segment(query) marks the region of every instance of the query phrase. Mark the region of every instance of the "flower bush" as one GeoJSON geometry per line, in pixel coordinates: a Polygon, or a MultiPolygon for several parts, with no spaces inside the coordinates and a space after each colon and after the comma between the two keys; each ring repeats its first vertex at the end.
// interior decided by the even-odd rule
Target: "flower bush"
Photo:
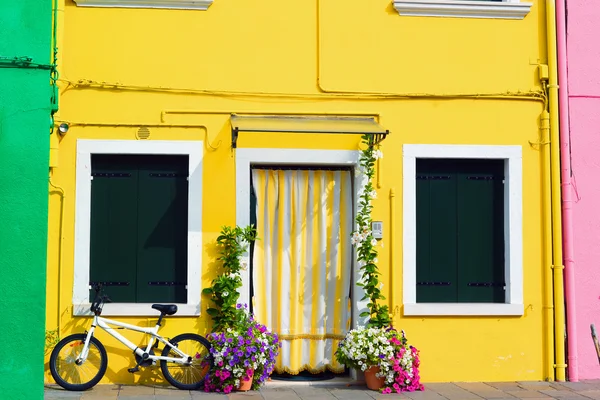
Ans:
{"type": "Polygon", "coordinates": [[[415,347],[408,345],[403,331],[402,338],[393,337],[390,341],[397,349],[392,360],[392,372],[388,372],[386,376],[385,386],[381,393],[391,393],[395,391],[399,393],[407,391],[423,390],[424,388],[420,382],[419,367],[420,363],[419,356],[419,352],[415,347]]]}
{"type": "Polygon", "coordinates": [[[424,389],[420,382],[418,349],[408,345],[403,330],[401,334],[391,327],[386,328],[374,327],[359,327],[350,331],[340,343],[335,354],[337,360],[348,367],[358,369],[364,372],[371,367],[379,367],[380,371],[375,376],[385,378],[382,393],[399,392],[421,390],[424,389]]]}
{"type": "Polygon", "coordinates": [[[218,392],[229,393],[241,384],[242,380],[252,380],[252,389],[258,389],[269,377],[275,367],[275,360],[279,353],[280,343],[277,334],[270,332],[267,327],[254,320],[253,316],[248,313],[246,305],[237,304],[236,308],[242,316],[240,323],[234,328],[228,328],[220,333],[212,333],[208,335],[208,339],[211,344],[211,353],[214,363],[206,378],[204,388],[205,392],[218,392]]]}
{"type": "Polygon", "coordinates": [[[257,240],[255,226],[248,226],[244,228],[223,226],[216,242],[220,249],[220,256],[218,260],[222,262],[222,270],[212,282],[211,287],[203,289],[203,294],[210,296],[215,306],[207,309],[207,313],[213,318],[215,331],[222,331],[228,327],[232,328],[243,321],[244,315],[236,305],[240,295],[238,291],[242,284],[240,272],[248,267],[249,261],[245,255],[248,251],[250,243],[257,240]]]}
{"type": "Polygon", "coordinates": [[[361,312],[360,317],[370,317],[366,326],[383,327],[390,325],[389,309],[387,305],[381,305],[377,302],[386,298],[380,293],[384,283],[379,282],[379,271],[377,265],[377,241],[373,236],[371,228],[372,218],[371,219],[372,201],[377,195],[372,182],[375,172],[375,164],[376,160],[383,157],[383,153],[372,145],[372,139],[370,135],[365,135],[361,138],[366,147],[361,153],[359,161],[363,176],[363,181],[359,196],[357,214],[355,220],[357,229],[352,233],[351,242],[357,248],[357,260],[360,272],[360,276],[357,285],[363,287],[365,294],[362,300],[369,300],[367,305],[368,311],[361,312]]]}

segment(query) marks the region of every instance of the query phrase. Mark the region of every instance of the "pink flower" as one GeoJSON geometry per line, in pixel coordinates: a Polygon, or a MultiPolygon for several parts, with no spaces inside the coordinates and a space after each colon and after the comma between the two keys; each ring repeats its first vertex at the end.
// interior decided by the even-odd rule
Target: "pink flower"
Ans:
{"type": "Polygon", "coordinates": [[[392,392],[390,388],[388,387],[387,387],[383,389],[382,392],[384,394],[388,394],[392,392]]]}

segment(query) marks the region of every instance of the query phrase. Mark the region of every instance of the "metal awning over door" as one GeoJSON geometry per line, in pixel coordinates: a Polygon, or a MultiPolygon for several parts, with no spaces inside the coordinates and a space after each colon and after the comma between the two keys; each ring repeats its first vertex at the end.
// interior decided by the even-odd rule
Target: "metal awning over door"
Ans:
{"type": "Polygon", "coordinates": [[[236,148],[238,136],[240,132],[269,132],[292,133],[333,134],[369,134],[374,136],[373,145],[381,142],[390,132],[379,124],[374,117],[326,116],[307,116],[285,115],[242,115],[232,114],[230,119],[232,128],[232,148],[236,148]]]}

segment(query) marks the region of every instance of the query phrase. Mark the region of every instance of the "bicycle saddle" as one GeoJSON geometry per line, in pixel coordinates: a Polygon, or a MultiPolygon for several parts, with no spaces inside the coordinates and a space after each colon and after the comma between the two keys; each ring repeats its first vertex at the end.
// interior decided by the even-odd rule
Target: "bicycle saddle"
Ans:
{"type": "Polygon", "coordinates": [[[153,303],[152,308],[157,310],[161,312],[162,314],[171,315],[175,314],[178,310],[177,305],[169,304],[154,304],[153,303]]]}

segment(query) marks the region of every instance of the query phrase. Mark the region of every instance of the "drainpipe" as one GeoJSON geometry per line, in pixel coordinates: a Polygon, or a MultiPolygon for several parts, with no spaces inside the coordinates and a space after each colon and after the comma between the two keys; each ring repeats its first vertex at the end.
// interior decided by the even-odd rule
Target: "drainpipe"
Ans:
{"type": "Polygon", "coordinates": [[[567,326],[567,334],[568,374],[569,380],[575,382],[579,380],[578,373],[577,350],[576,302],[575,297],[575,270],[573,241],[572,212],[573,196],[570,145],[569,108],[567,68],[567,54],[566,7],[565,0],[558,0],[556,6],[557,45],[559,97],[561,169],[562,191],[563,243],[563,255],[565,267],[565,291],[567,326]]]}
{"type": "Polygon", "coordinates": [[[553,255],[552,260],[554,300],[555,372],[557,381],[565,381],[566,374],[565,353],[565,324],[563,274],[562,239],[560,163],[560,140],[559,127],[557,53],[555,0],[546,0],[546,7],[548,65],[549,76],[548,91],[550,121],[551,188],[552,229],[553,243],[553,255]]]}

